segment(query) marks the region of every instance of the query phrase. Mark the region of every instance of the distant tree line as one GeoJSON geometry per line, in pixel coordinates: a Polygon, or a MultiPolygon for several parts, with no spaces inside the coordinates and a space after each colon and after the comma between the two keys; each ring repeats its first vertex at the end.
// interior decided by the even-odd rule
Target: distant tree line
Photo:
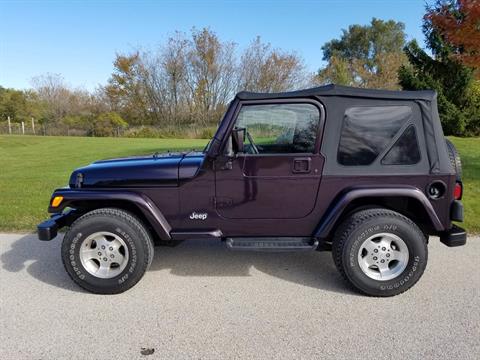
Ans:
{"type": "Polygon", "coordinates": [[[7,132],[5,119],[9,118],[18,131],[21,121],[29,126],[32,117],[37,125],[36,132],[42,134],[149,137],[210,137],[230,101],[237,91],[280,92],[330,83],[368,88],[420,90],[433,89],[438,92],[439,110],[446,135],[480,135],[480,129],[480,0],[438,0],[427,7],[423,29],[431,56],[414,41],[407,43],[403,24],[392,20],[386,21],[374,18],[369,25],[352,25],[343,31],[341,37],[327,42],[322,48],[325,65],[315,74],[308,71],[302,58],[296,53],[274,48],[257,37],[241,53],[235,43],[224,41],[210,29],[194,29],[188,34],[177,32],[155,50],[136,50],[115,56],[113,71],[107,83],[92,92],[69,87],[60,74],[47,74],[32,79],[32,89],[23,91],[0,87],[0,132],[7,132]]]}
{"type": "Polygon", "coordinates": [[[302,58],[295,53],[274,48],[257,37],[238,57],[235,43],[223,41],[210,29],[194,30],[188,35],[177,32],[157,49],[149,51],[136,50],[130,53],[116,55],[113,72],[107,84],[89,92],[69,87],[60,74],[47,74],[32,79],[32,89],[27,91],[0,88],[0,119],[4,120],[9,116],[13,122],[28,121],[33,116],[44,132],[52,134],[62,131],[71,135],[80,133],[95,136],[109,136],[122,133],[130,126],[129,136],[168,136],[189,135],[193,136],[210,135],[235,93],[242,90],[268,92],[280,92],[310,86],[313,75],[307,71],[302,58]]]}

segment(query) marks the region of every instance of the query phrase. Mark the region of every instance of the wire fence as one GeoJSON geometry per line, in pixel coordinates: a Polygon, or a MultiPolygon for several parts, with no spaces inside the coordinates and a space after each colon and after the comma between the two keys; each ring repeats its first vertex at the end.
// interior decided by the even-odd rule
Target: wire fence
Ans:
{"type": "Polygon", "coordinates": [[[41,124],[34,122],[11,122],[5,121],[0,123],[0,134],[23,135],[58,136],[89,136],[89,131],[84,129],[72,128],[62,125],[49,126],[47,127],[41,124]]]}
{"type": "Polygon", "coordinates": [[[49,136],[83,136],[106,137],[152,138],[195,138],[208,139],[212,137],[216,130],[216,126],[199,127],[193,126],[176,127],[168,126],[161,127],[155,126],[129,126],[125,128],[114,127],[104,128],[95,128],[87,129],[83,128],[69,127],[63,124],[48,124],[48,126],[33,121],[29,122],[16,122],[0,121],[0,135],[26,135],[49,136]]]}

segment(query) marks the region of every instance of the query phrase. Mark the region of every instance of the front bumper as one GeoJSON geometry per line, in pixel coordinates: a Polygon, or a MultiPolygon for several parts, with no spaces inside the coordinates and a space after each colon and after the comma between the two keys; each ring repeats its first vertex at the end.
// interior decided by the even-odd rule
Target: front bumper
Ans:
{"type": "Polygon", "coordinates": [[[75,212],[73,209],[62,213],[55,214],[49,219],[43,222],[37,226],[37,232],[39,240],[45,241],[49,241],[53,239],[57,236],[58,230],[65,226],[70,225],[74,217],[75,212]]]}
{"type": "Polygon", "coordinates": [[[453,247],[462,246],[466,244],[467,235],[465,230],[462,228],[455,225],[453,225],[451,229],[440,234],[440,241],[444,244],[449,247],[453,247]]]}

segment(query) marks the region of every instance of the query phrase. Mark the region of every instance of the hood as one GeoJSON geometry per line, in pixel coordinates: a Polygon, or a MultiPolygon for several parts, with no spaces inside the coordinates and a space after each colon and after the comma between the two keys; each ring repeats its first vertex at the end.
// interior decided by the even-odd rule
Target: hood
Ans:
{"type": "Polygon", "coordinates": [[[89,188],[134,187],[169,186],[178,186],[179,180],[191,178],[197,174],[204,160],[204,153],[191,152],[189,153],[174,153],[156,154],[148,156],[140,156],[120,158],[97,161],[89,165],[75,170],[72,174],[70,178],[69,184],[71,188],[89,188]]]}

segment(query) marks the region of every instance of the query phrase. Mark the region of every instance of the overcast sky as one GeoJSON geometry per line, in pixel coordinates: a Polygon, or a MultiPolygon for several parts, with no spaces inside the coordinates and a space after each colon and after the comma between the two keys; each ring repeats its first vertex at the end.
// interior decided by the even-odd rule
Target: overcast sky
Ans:
{"type": "Polygon", "coordinates": [[[187,32],[193,27],[199,28],[208,27],[219,35],[222,40],[235,41],[241,51],[258,35],[275,47],[296,52],[302,56],[311,71],[316,71],[322,64],[321,46],[327,41],[340,36],[341,30],[351,24],[366,24],[374,17],[405,22],[408,39],[416,38],[423,44],[421,24],[426,2],[422,0],[360,0],[240,1],[125,1],[53,1],[10,1],[0,0],[0,85],[4,87],[28,88],[32,77],[49,72],[62,74],[70,85],[92,90],[99,84],[104,84],[112,72],[112,63],[117,52],[128,52],[138,47],[150,49],[165,41],[175,30],[187,32]]]}

